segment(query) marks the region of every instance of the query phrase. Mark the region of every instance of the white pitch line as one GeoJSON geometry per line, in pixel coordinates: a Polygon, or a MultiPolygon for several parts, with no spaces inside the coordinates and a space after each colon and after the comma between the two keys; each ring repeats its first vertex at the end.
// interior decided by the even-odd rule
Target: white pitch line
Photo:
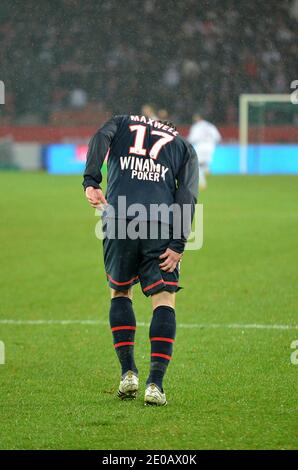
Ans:
{"type": "MultiPolygon", "coordinates": [[[[176,325],[180,328],[191,329],[240,329],[285,330],[298,330],[298,325],[274,324],[243,324],[233,323],[229,324],[211,323],[183,323],[176,325]]],[[[107,321],[97,320],[43,320],[28,320],[0,319],[0,324],[5,325],[76,325],[74,324],[83,325],[101,325],[108,326],[107,321]]],[[[149,326],[149,323],[139,322],[138,321],[137,326],[149,326]]]]}

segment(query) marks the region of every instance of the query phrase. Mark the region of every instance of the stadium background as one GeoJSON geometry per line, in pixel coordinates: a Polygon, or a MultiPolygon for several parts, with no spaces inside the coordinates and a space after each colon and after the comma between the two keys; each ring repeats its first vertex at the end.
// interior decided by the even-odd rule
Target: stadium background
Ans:
{"type": "MultiPolygon", "coordinates": [[[[254,107],[250,112],[249,144],[253,153],[248,175],[240,175],[238,112],[241,93],[289,94],[291,82],[298,79],[298,1],[290,0],[268,2],[233,0],[187,1],[133,0],[62,0],[42,1],[0,0],[0,79],[5,83],[5,105],[0,104],[1,272],[0,339],[5,345],[5,364],[0,365],[1,394],[0,413],[0,448],[108,448],[113,449],[242,448],[297,448],[297,367],[290,362],[292,342],[297,339],[297,239],[298,107],[294,105],[254,107]],[[188,132],[193,112],[198,110],[219,128],[224,139],[216,152],[208,190],[199,197],[204,206],[204,245],[201,251],[187,253],[183,261],[182,284],[185,288],[178,298],[178,342],[166,385],[169,397],[168,410],[143,410],[142,400],[124,406],[113,397],[119,376],[106,321],[108,301],[100,247],[93,233],[97,220],[87,206],[80,185],[82,172],[87,142],[97,127],[114,113],[138,113],[144,103],[154,103],[158,109],[166,109],[184,136],[188,132]],[[268,165],[260,165],[263,149],[270,160],[268,165]]],[[[147,324],[151,310],[137,290],[135,300],[139,324],[136,353],[143,381],[148,365],[147,324]]]]}
{"type": "MultiPolygon", "coordinates": [[[[36,169],[45,164],[52,171],[71,172],[70,159],[71,151],[74,164],[73,171],[82,172],[82,150],[68,147],[53,150],[61,164],[65,154],[66,163],[58,168],[52,164],[52,156],[47,157],[48,143],[86,143],[96,128],[111,114],[139,112],[143,104],[153,102],[158,109],[166,109],[172,120],[179,124],[182,133],[186,134],[194,112],[199,110],[205,118],[219,126],[223,137],[223,146],[217,150],[212,170],[216,173],[235,173],[239,172],[238,123],[239,96],[244,93],[289,94],[297,73],[297,1],[290,1],[263,3],[227,0],[170,2],[151,0],[126,2],[113,0],[93,1],[62,0],[47,2],[4,0],[1,4],[0,32],[1,38],[1,78],[6,88],[5,105],[0,108],[0,137],[3,149],[0,165],[36,169]],[[24,160],[24,147],[18,144],[28,142],[24,160]]],[[[251,144],[275,144],[280,146],[270,150],[269,163],[265,168],[253,161],[249,168],[252,173],[298,172],[298,164],[295,147],[290,149],[291,158],[288,162],[285,146],[298,143],[297,112],[294,106],[274,105],[250,109],[251,144]],[[283,165],[275,165],[281,152],[283,165]]]]}

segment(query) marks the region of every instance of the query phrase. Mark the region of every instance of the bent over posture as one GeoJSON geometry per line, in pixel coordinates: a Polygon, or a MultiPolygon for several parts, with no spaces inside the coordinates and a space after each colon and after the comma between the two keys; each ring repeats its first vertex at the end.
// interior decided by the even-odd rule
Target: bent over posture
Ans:
{"type": "Polygon", "coordinates": [[[134,357],[134,343],[136,328],[136,322],[132,301],[132,286],[139,282],[146,297],[151,296],[153,313],[149,333],[151,344],[151,359],[149,375],[146,383],[145,404],[162,405],[167,404],[163,386],[163,379],[172,354],[176,331],[175,306],[175,294],[179,289],[179,265],[191,227],[191,223],[197,198],[198,178],[198,161],[195,151],[180,135],[173,124],[151,119],[144,116],[123,115],[114,117],[103,125],[90,140],[83,184],[86,196],[92,207],[104,209],[103,220],[104,239],[103,243],[105,268],[108,282],[111,289],[110,324],[113,336],[114,345],[122,370],[118,395],[121,399],[135,398],[139,387],[138,372],[134,357]],[[101,168],[108,151],[108,173],[106,198],[100,188],[102,180],[101,168]]]}

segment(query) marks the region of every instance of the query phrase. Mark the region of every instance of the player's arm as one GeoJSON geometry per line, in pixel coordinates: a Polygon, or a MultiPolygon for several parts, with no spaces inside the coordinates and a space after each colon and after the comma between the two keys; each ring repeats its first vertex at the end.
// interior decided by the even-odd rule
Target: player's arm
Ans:
{"type": "Polygon", "coordinates": [[[192,127],[191,125],[190,131],[187,137],[187,140],[190,144],[195,145],[196,145],[199,139],[199,133],[197,127],[197,125],[193,125],[192,127]]]}
{"type": "Polygon", "coordinates": [[[191,225],[195,210],[195,206],[198,197],[199,177],[199,167],[197,154],[192,146],[188,144],[185,158],[185,162],[179,172],[177,179],[177,187],[175,195],[175,200],[173,218],[173,236],[168,248],[160,257],[161,260],[160,267],[163,271],[169,272],[173,272],[182,257],[189,234],[191,230],[191,225]]]}
{"type": "Polygon", "coordinates": [[[191,226],[195,210],[195,205],[197,201],[199,181],[199,168],[197,154],[191,145],[188,145],[185,157],[185,162],[179,172],[177,179],[177,187],[175,195],[173,230],[173,237],[167,250],[159,257],[162,261],[160,264],[160,268],[167,272],[173,272],[177,264],[182,257],[189,234],[191,230],[191,226]],[[180,223],[180,227],[175,227],[176,223],[180,223]],[[178,237],[175,232],[178,231],[178,237]]]}
{"type": "Polygon", "coordinates": [[[100,187],[102,180],[102,176],[101,169],[108,150],[117,131],[119,123],[119,117],[114,117],[105,123],[94,135],[89,142],[86,165],[84,175],[83,185],[85,192],[87,198],[92,207],[96,207],[100,204],[105,204],[106,200],[100,187]]]}
{"type": "MultiPolygon", "coordinates": [[[[173,234],[173,238],[170,243],[170,248],[179,253],[183,253],[188,237],[191,231],[191,226],[198,196],[199,176],[199,168],[197,154],[192,146],[188,145],[185,157],[185,163],[181,168],[177,176],[177,186],[175,194],[175,205],[181,216],[181,228],[179,237],[175,237],[175,229],[173,234]]],[[[179,213],[178,215],[176,220],[179,221],[179,213]]],[[[174,219],[175,217],[175,210],[174,212],[174,219]]]]}
{"type": "Polygon", "coordinates": [[[214,138],[217,145],[222,139],[221,135],[219,131],[215,125],[214,128],[214,138]]]}

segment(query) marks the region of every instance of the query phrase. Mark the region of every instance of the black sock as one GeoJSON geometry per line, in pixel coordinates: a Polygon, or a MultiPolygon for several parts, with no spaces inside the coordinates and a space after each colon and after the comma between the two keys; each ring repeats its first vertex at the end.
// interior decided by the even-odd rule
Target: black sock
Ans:
{"type": "Polygon", "coordinates": [[[156,384],[163,392],[163,380],[167,367],[172,356],[173,347],[176,331],[176,326],[175,311],[173,308],[166,306],[159,306],[154,310],[149,333],[151,344],[151,356],[150,373],[146,383],[148,384],[152,383],[156,384]]]}
{"type": "Polygon", "coordinates": [[[111,300],[110,315],[110,325],[112,330],[114,345],[117,355],[121,365],[123,376],[127,371],[131,370],[137,374],[138,372],[134,359],[134,341],[136,326],[136,322],[131,300],[126,297],[116,297],[111,300]]]}

